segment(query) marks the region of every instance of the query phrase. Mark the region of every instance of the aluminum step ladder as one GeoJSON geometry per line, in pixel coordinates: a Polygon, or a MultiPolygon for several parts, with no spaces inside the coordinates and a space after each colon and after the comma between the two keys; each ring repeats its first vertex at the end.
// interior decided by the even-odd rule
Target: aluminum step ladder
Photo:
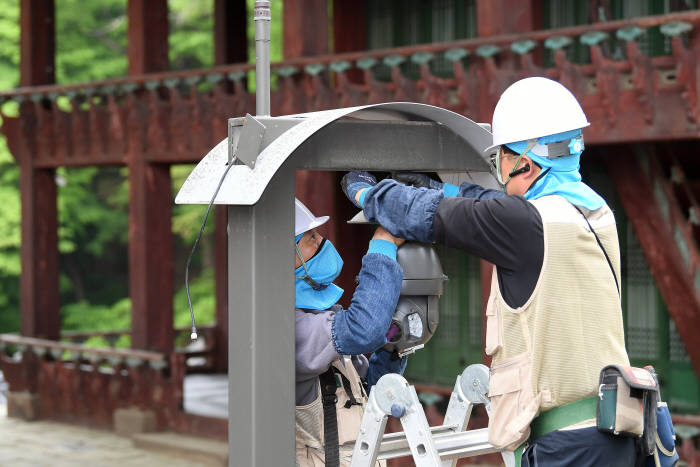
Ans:
{"type": "Polygon", "coordinates": [[[371,467],[379,460],[412,455],[416,467],[455,466],[458,459],[491,453],[501,452],[506,467],[515,467],[514,452],[499,450],[488,443],[487,428],[465,431],[474,404],[484,404],[488,414],[489,410],[488,392],[489,382],[489,370],[484,364],[469,365],[457,378],[442,426],[430,427],[414,387],[409,385],[405,378],[397,374],[385,374],[371,391],[364,413],[352,458],[351,467],[371,467]],[[385,435],[384,431],[389,416],[399,418],[404,431],[385,435]]]}

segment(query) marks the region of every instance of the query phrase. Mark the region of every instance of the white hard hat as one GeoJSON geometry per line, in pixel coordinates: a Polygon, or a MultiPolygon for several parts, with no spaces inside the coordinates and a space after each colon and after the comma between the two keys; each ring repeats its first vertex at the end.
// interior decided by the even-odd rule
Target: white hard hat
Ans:
{"type": "Polygon", "coordinates": [[[328,221],[329,216],[315,217],[311,212],[302,202],[295,198],[295,236],[303,233],[319,226],[328,221]]]}
{"type": "Polygon", "coordinates": [[[590,125],[578,101],[568,89],[559,83],[550,79],[542,77],[530,77],[515,82],[504,91],[495,107],[492,123],[493,143],[486,151],[490,150],[504,144],[518,142],[583,128],[590,125]]]}

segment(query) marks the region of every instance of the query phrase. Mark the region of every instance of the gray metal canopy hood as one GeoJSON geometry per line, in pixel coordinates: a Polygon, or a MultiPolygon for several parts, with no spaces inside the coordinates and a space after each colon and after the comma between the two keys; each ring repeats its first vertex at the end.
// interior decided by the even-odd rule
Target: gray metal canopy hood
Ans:
{"type": "Polygon", "coordinates": [[[491,142],[491,134],[485,127],[463,116],[445,109],[418,103],[396,102],[330,110],[282,117],[259,116],[229,119],[229,137],[217,145],[206,155],[189,176],[175,199],[176,204],[208,204],[231,156],[235,154],[237,166],[232,167],[217,196],[214,204],[241,205],[251,206],[258,202],[273,178],[283,165],[296,169],[327,170],[397,170],[438,171],[444,180],[451,181],[460,173],[462,178],[487,187],[498,188],[482,152],[491,142]]]}

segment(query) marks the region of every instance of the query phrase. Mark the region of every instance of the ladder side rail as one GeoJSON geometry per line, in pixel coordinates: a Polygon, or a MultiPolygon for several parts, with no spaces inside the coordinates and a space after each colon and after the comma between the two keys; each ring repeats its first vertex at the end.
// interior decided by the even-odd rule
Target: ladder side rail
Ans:
{"type": "Polygon", "coordinates": [[[375,464],[379,451],[379,445],[381,442],[388,418],[388,416],[379,406],[376,400],[376,391],[370,391],[368,402],[365,407],[357,440],[356,440],[351,462],[351,467],[370,467],[375,464]]]}
{"type": "Polygon", "coordinates": [[[405,389],[410,399],[410,404],[406,409],[405,413],[400,418],[416,467],[432,467],[440,465],[440,457],[430,430],[427,419],[414,387],[408,385],[405,389]]]}

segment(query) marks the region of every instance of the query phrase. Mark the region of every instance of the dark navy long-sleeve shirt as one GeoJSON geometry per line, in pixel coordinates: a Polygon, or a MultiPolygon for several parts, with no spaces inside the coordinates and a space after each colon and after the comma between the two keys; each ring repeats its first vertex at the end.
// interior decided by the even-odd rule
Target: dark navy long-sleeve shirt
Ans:
{"type": "Polygon", "coordinates": [[[424,242],[435,242],[464,250],[496,265],[502,295],[509,306],[516,308],[524,304],[533,292],[542,266],[544,255],[544,241],[542,219],[534,205],[521,196],[508,195],[494,190],[486,190],[477,185],[462,183],[458,197],[445,197],[443,191],[406,186],[388,179],[380,182],[366,193],[363,207],[365,215],[369,220],[378,222],[392,234],[399,237],[424,242]]]}

